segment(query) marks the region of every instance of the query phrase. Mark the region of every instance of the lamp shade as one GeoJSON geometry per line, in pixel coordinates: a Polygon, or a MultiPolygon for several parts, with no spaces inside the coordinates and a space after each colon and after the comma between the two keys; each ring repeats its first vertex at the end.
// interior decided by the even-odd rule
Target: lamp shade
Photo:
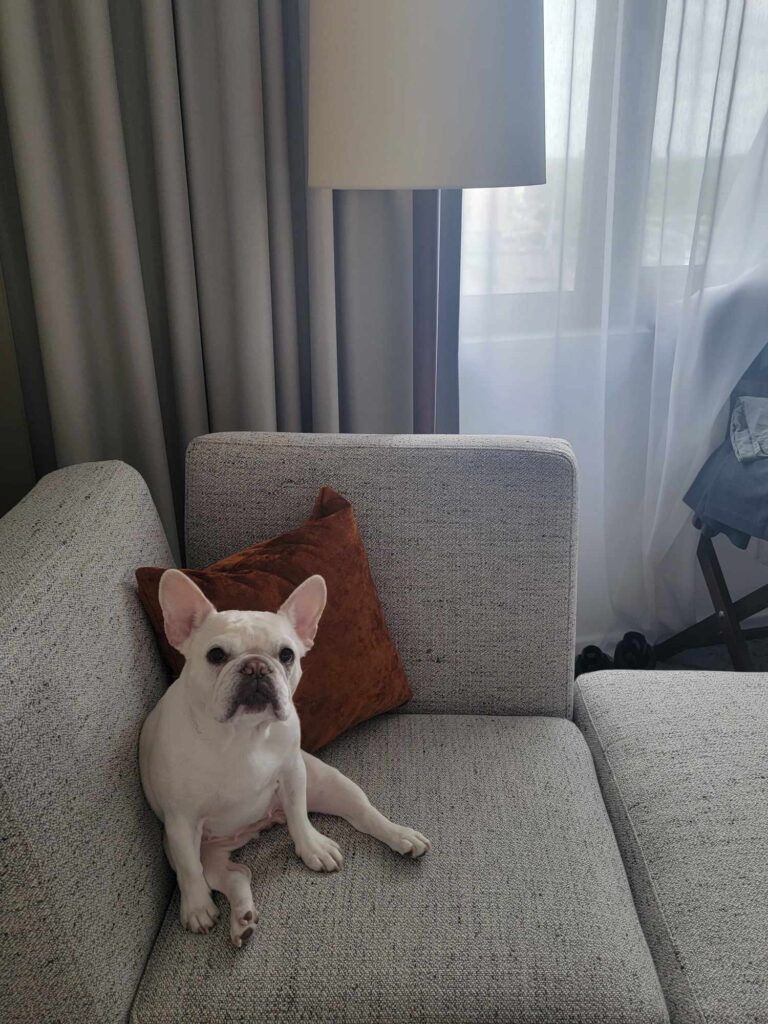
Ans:
{"type": "Polygon", "coordinates": [[[545,182],[543,24],[542,0],[309,0],[308,181],[310,186],[356,189],[493,187],[545,182]]]}

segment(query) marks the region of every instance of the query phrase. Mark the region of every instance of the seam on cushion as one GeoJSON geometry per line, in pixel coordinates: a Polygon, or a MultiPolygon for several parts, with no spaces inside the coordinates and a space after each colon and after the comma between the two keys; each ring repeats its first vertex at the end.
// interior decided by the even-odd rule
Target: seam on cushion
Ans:
{"type": "MultiPolygon", "coordinates": [[[[178,888],[175,876],[168,863],[168,868],[173,874],[173,883],[170,887],[169,897],[164,911],[153,936],[133,992],[128,1013],[128,1023],[133,1019],[134,1009],[143,986],[149,963],[153,956],[160,936],[178,888]]],[[[137,1011],[134,1018],[138,1022],[140,1018],[137,1011]]],[[[164,850],[163,855],[167,862],[166,854],[164,850]]]]}
{"type": "Polygon", "coordinates": [[[557,457],[567,462],[569,467],[570,499],[571,505],[569,546],[568,595],[567,599],[568,613],[566,663],[564,669],[564,675],[566,682],[566,718],[572,721],[574,712],[574,696],[575,684],[571,672],[570,641],[575,625],[574,548],[578,524],[577,492],[576,481],[576,465],[573,457],[569,457],[563,452],[556,452],[557,457]]]}
{"type": "Polygon", "coordinates": [[[171,888],[170,897],[158,927],[153,938],[151,946],[147,955],[130,1004],[128,1018],[128,1024],[140,1024],[151,1019],[139,1014],[139,1001],[143,991],[149,966],[157,948],[158,942],[171,909],[176,894],[178,890],[177,882],[171,888]]]}
{"type": "MultiPolygon", "coordinates": [[[[577,512],[576,465],[574,456],[560,447],[549,450],[501,445],[495,446],[470,445],[437,446],[413,445],[410,450],[416,451],[477,452],[491,452],[539,455],[565,462],[568,468],[568,477],[570,505],[568,551],[567,640],[562,677],[565,681],[565,709],[563,717],[573,721],[574,707],[574,687],[571,675],[571,659],[570,644],[575,606],[574,577],[574,551],[577,523],[577,512]]],[[[184,546],[186,550],[189,521],[190,462],[195,449],[203,449],[208,446],[235,447],[251,451],[260,447],[256,441],[222,440],[214,433],[192,439],[187,447],[185,457],[184,546]]],[[[388,447],[382,444],[345,443],[341,445],[335,442],[315,442],[304,447],[323,450],[337,450],[341,448],[360,451],[388,447]]],[[[408,446],[391,446],[399,451],[409,451],[408,446]]],[[[300,448],[301,444],[292,446],[300,448]]]]}
{"type": "MultiPolygon", "coordinates": [[[[333,438],[333,441],[313,441],[309,446],[323,445],[333,447],[387,447],[386,443],[377,443],[354,441],[350,440],[363,437],[385,438],[389,439],[447,437],[485,437],[501,442],[506,439],[525,440],[544,440],[564,446],[570,444],[565,438],[541,435],[487,434],[416,434],[368,432],[364,433],[288,431],[272,430],[232,430],[230,431],[213,431],[198,435],[190,441],[188,447],[211,444],[226,445],[236,444],[245,447],[259,446],[258,440],[242,440],[243,435],[253,438],[267,436],[282,440],[289,438],[333,438]],[[338,439],[345,439],[340,445],[338,439]]],[[[403,448],[428,448],[434,446],[428,445],[402,445],[403,448]]],[[[454,443],[452,447],[467,447],[482,448],[482,445],[459,445],[454,443]]],[[[498,448],[503,448],[504,444],[499,444],[498,448]]]]}
{"type": "MultiPolygon", "coordinates": [[[[27,863],[32,865],[35,880],[41,891],[46,895],[49,907],[56,907],[57,901],[53,896],[55,891],[49,883],[46,873],[41,871],[39,859],[33,845],[22,834],[22,841],[24,845],[24,854],[27,858],[27,863]]],[[[74,948],[70,952],[70,963],[74,965],[74,969],[70,974],[70,979],[74,979],[80,991],[81,996],[91,1007],[94,1014],[93,1020],[98,1019],[97,1009],[92,990],[86,982],[87,974],[83,969],[81,956],[76,952],[77,943],[73,943],[74,948]]],[[[5,785],[3,785],[0,776],[0,787],[11,813],[14,817],[17,829],[24,818],[20,816],[10,793],[5,785]]]]}
{"type": "Polygon", "coordinates": [[[580,687],[581,701],[599,746],[603,760],[613,783],[626,821],[633,836],[642,867],[645,873],[652,895],[669,938],[672,949],[680,967],[683,979],[702,1022],[706,1022],[707,1019],[692,984],[685,965],[685,960],[674,932],[668,920],[641,842],[629,812],[623,792],[588,704],[584,689],[580,687]]]}
{"type": "MultiPolygon", "coordinates": [[[[573,476],[574,458],[561,447],[554,447],[550,449],[499,444],[486,446],[469,444],[463,445],[392,445],[364,443],[315,442],[309,445],[296,444],[292,445],[284,443],[284,447],[308,447],[317,449],[334,450],[344,449],[349,450],[384,449],[388,447],[400,451],[459,452],[463,451],[482,452],[508,452],[552,457],[567,462],[573,476]]],[[[259,447],[258,442],[249,442],[234,440],[223,440],[215,433],[201,436],[192,440],[187,447],[186,458],[189,462],[190,453],[196,448],[203,448],[210,446],[234,447],[252,450],[259,447]]],[[[508,435],[487,435],[501,440],[508,435]]],[[[334,437],[346,437],[351,435],[339,434],[334,437]]],[[[404,435],[373,435],[399,437],[404,435]]],[[[298,436],[294,433],[285,432],[289,436],[298,436]]],[[[275,432],[263,432],[274,436],[275,432]]],[[[563,444],[569,443],[563,440],[563,444]]]]}
{"type": "Polygon", "coordinates": [[[187,548],[189,529],[190,487],[190,470],[191,454],[196,444],[196,439],[193,439],[187,446],[185,454],[184,481],[184,534],[181,539],[181,543],[184,563],[188,563],[188,555],[187,548]]]}

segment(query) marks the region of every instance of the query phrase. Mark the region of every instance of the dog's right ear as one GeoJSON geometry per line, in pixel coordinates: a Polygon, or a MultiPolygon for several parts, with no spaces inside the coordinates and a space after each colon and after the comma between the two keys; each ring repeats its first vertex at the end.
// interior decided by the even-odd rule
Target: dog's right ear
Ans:
{"type": "Polygon", "coordinates": [[[192,580],[179,570],[169,569],[160,577],[159,592],[159,600],[163,612],[165,632],[169,643],[182,653],[190,636],[216,608],[192,580]]]}

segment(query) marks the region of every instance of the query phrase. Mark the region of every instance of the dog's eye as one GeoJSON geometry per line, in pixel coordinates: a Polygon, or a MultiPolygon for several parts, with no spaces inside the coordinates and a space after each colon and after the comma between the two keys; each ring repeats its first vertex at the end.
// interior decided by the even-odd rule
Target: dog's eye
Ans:
{"type": "Polygon", "coordinates": [[[206,656],[209,663],[216,665],[222,663],[227,660],[227,654],[220,646],[214,646],[208,651],[206,656]]]}
{"type": "Polygon", "coordinates": [[[294,653],[292,649],[288,647],[283,647],[279,653],[279,658],[281,662],[285,665],[289,665],[293,662],[294,658],[294,653]]]}

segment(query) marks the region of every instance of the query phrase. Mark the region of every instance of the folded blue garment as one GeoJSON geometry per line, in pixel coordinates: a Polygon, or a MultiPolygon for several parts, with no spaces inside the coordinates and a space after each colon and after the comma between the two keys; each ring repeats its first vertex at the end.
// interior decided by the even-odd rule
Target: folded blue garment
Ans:
{"type": "Polygon", "coordinates": [[[730,423],[730,437],[734,453],[739,461],[743,463],[759,458],[768,458],[768,397],[742,396],[735,403],[732,411],[730,423]]]}
{"type": "Polygon", "coordinates": [[[760,457],[741,462],[737,459],[731,440],[727,438],[708,458],[683,499],[695,513],[695,526],[706,526],[711,535],[723,531],[738,547],[745,547],[750,536],[768,540],[768,458],[760,457]]]}

